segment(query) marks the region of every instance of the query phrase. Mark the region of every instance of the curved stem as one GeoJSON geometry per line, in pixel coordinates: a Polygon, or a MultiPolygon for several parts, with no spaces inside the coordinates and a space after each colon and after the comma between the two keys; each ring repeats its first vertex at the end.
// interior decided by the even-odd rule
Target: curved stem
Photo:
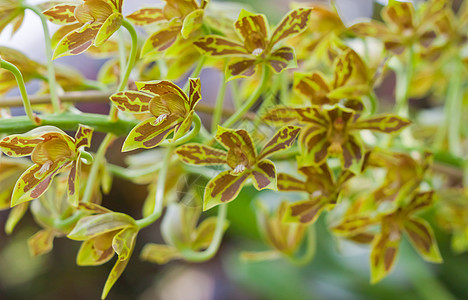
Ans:
{"type": "Polygon", "coordinates": [[[163,164],[158,175],[157,187],[155,195],[155,201],[153,211],[151,214],[146,217],[136,221],[137,226],[140,230],[150,225],[156,221],[162,214],[164,201],[163,200],[165,192],[166,179],[169,166],[171,161],[171,157],[173,149],[173,147],[169,147],[166,149],[166,153],[163,159],[163,164]]]}
{"type": "Polygon", "coordinates": [[[222,127],[230,127],[236,122],[253,106],[264,90],[267,84],[269,75],[269,70],[268,66],[264,63],[262,70],[262,76],[261,81],[254,93],[251,96],[243,105],[243,106],[238,109],[234,114],[223,123],[222,127]]]}
{"type": "Polygon", "coordinates": [[[87,179],[85,191],[81,202],[85,203],[89,203],[92,197],[93,189],[94,188],[101,163],[105,156],[106,151],[111,142],[113,141],[115,136],[109,132],[101,143],[95,156],[94,161],[87,179]]]}
{"type": "MultiPolygon", "coordinates": [[[[112,133],[119,136],[127,135],[138,122],[126,120],[119,120],[115,122],[111,122],[106,115],[85,113],[81,114],[69,113],[64,113],[56,115],[41,115],[41,125],[50,125],[59,127],[63,130],[76,130],[79,124],[87,125],[92,127],[97,131],[112,133]]],[[[15,133],[23,133],[38,126],[26,116],[19,116],[6,119],[0,119],[0,133],[6,133],[10,134],[15,133]]]]}
{"type": "Polygon", "coordinates": [[[288,256],[289,260],[296,265],[300,266],[309,263],[314,256],[316,251],[316,249],[315,228],[313,226],[309,226],[308,230],[307,231],[307,240],[306,249],[304,253],[299,257],[292,256],[288,256]]]}
{"type": "Polygon", "coordinates": [[[408,48],[407,59],[406,61],[400,64],[396,71],[396,110],[397,114],[403,117],[408,117],[409,113],[408,101],[409,95],[409,91],[414,69],[414,51],[413,46],[408,48]]]}
{"type": "Polygon", "coordinates": [[[462,118],[463,104],[463,85],[462,81],[463,77],[462,73],[463,71],[463,63],[456,57],[453,61],[453,65],[454,69],[449,84],[447,94],[447,107],[446,112],[449,113],[445,115],[446,121],[446,130],[448,130],[448,139],[449,151],[458,156],[462,154],[460,130],[461,130],[460,122],[462,118]]]}
{"type": "MultiPolygon", "coordinates": [[[[131,72],[136,61],[137,49],[138,43],[138,39],[137,34],[132,24],[128,20],[124,18],[123,23],[122,21],[122,26],[127,29],[131,37],[131,47],[130,52],[123,76],[121,78],[117,91],[118,92],[125,90],[131,72]]],[[[114,121],[118,119],[117,113],[118,111],[115,105],[112,105],[111,110],[109,114],[112,121],[114,121]]],[[[123,66],[121,66],[122,71],[123,66]]]]}
{"type": "Polygon", "coordinates": [[[24,81],[23,77],[19,69],[14,65],[0,58],[0,67],[5,69],[11,72],[14,76],[17,82],[18,87],[22,98],[24,108],[27,116],[33,124],[37,125],[41,125],[41,120],[36,116],[32,110],[31,104],[29,100],[24,81]]]}
{"type": "MultiPolygon", "coordinates": [[[[199,60],[197,65],[193,71],[190,75],[189,78],[198,78],[202,70],[206,60],[206,56],[203,55],[199,60]]],[[[183,87],[183,91],[187,91],[189,86],[189,82],[187,79],[187,81],[183,87]]]]}
{"type": "Polygon", "coordinates": [[[370,112],[371,114],[375,114],[377,112],[378,108],[378,103],[379,105],[378,99],[373,89],[371,89],[367,95],[370,103],[370,112]]]}
{"type": "Polygon", "coordinates": [[[202,262],[211,259],[217,252],[220,246],[224,231],[226,218],[227,214],[227,204],[221,204],[218,208],[218,212],[216,226],[214,234],[210,244],[208,248],[202,251],[198,252],[191,249],[184,249],[180,251],[185,260],[193,262],[202,262]]]}
{"type": "Polygon", "coordinates": [[[60,101],[57,94],[57,85],[56,81],[54,65],[52,59],[53,53],[52,51],[51,40],[47,23],[45,16],[42,13],[37,7],[32,5],[24,4],[23,7],[24,9],[28,9],[32,11],[40,18],[43,29],[45,44],[45,48],[47,59],[47,71],[48,75],[49,91],[53,108],[55,113],[57,113],[61,111],[60,105],[60,101]]]}
{"type": "MultiPolygon", "coordinates": [[[[226,87],[227,86],[225,73],[224,71],[221,77],[221,81],[219,87],[218,93],[214,110],[212,117],[211,130],[212,133],[216,132],[218,124],[220,124],[222,115],[222,111],[224,102],[226,87]]],[[[225,69],[227,65],[227,59],[226,59],[224,64],[224,68],[222,69],[225,69]]]]}

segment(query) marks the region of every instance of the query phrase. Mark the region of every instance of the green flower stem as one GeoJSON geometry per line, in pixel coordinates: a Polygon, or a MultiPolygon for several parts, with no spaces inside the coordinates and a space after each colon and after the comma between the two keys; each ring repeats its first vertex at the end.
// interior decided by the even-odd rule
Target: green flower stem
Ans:
{"type": "MultiPolygon", "coordinates": [[[[198,63],[195,68],[190,75],[189,78],[198,78],[201,72],[206,61],[206,56],[202,56],[199,60],[198,63]]],[[[187,81],[183,87],[183,91],[187,91],[189,87],[189,81],[187,81]]]]}
{"type": "Polygon", "coordinates": [[[314,256],[316,251],[316,244],[315,229],[312,225],[308,227],[307,234],[307,242],[305,251],[301,256],[297,257],[292,255],[287,257],[289,260],[296,265],[301,266],[306,264],[310,262],[314,256]]]}
{"type": "Polygon", "coordinates": [[[160,218],[161,214],[162,215],[165,191],[166,179],[169,167],[173,150],[173,147],[167,147],[165,155],[163,159],[163,165],[162,165],[158,175],[156,191],[155,196],[155,201],[153,211],[150,215],[139,220],[136,220],[136,223],[139,229],[140,230],[150,225],[160,218]]]}
{"type": "Polygon", "coordinates": [[[230,127],[240,119],[241,119],[246,112],[253,106],[263,92],[267,85],[269,76],[269,67],[264,63],[262,70],[262,76],[261,81],[254,93],[251,96],[234,114],[223,123],[222,127],[230,127]]]}
{"type": "Polygon", "coordinates": [[[53,220],[53,224],[52,226],[57,229],[59,229],[63,231],[67,231],[71,229],[70,227],[74,225],[77,221],[86,215],[88,213],[82,210],[78,210],[80,211],[77,211],[67,218],[63,219],[55,219],[53,220]]]}
{"type": "MultiPolygon", "coordinates": [[[[125,67],[124,75],[122,77],[119,85],[117,91],[118,92],[124,91],[126,89],[128,80],[131,72],[136,61],[138,41],[138,37],[136,32],[132,24],[128,20],[124,18],[122,24],[122,25],[129,33],[131,37],[131,42],[132,40],[130,52],[127,63],[125,67]]],[[[118,118],[118,111],[115,105],[112,105],[109,114],[112,121],[116,121],[118,118]]],[[[121,55],[125,54],[124,50],[119,50],[121,55]]],[[[121,66],[121,70],[123,70],[123,66],[121,66]]]]}
{"type": "Polygon", "coordinates": [[[445,118],[446,125],[445,126],[448,131],[448,139],[449,151],[458,156],[462,154],[461,139],[461,126],[460,122],[462,118],[463,103],[463,63],[457,56],[453,61],[453,70],[449,84],[447,94],[447,106],[445,118]]]}
{"type": "Polygon", "coordinates": [[[241,107],[241,102],[239,92],[239,86],[237,82],[238,81],[233,80],[231,81],[230,82],[230,87],[232,99],[235,109],[241,107]]]}
{"type": "Polygon", "coordinates": [[[287,79],[283,72],[278,76],[277,76],[273,83],[271,93],[268,94],[264,99],[257,111],[256,116],[254,123],[254,128],[258,128],[261,122],[263,121],[261,117],[269,107],[273,105],[273,102],[279,91],[281,102],[284,103],[288,103],[286,99],[286,91],[284,91],[285,87],[287,90],[287,79]],[[283,84],[286,80],[286,86],[283,84]]]}
{"type": "Polygon", "coordinates": [[[35,125],[40,125],[41,121],[34,113],[32,109],[26,89],[23,77],[19,69],[15,65],[0,58],[0,67],[5,69],[11,72],[14,76],[17,82],[18,87],[22,98],[24,108],[27,116],[31,122],[35,125]]]}
{"type": "Polygon", "coordinates": [[[224,231],[225,227],[225,223],[227,214],[227,204],[222,204],[218,206],[218,212],[216,226],[214,234],[210,244],[208,248],[202,251],[198,252],[191,249],[184,249],[180,251],[185,260],[193,262],[201,262],[206,261],[212,258],[217,252],[220,246],[224,231]]]}
{"type": "Polygon", "coordinates": [[[56,81],[54,65],[52,59],[53,54],[52,49],[50,36],[46,18],[42,13],[36,6],[26,4],[22,4],[24,9],[28,9],[32,11],[40,18],[43,29],[45,44],[45,48],[47,59],[47,69],[48,75],[49,91],[54,112],[59,113],[61,109],[60,101],[57,94],[57,85],[56,81]]]}
{"type": "Polygon", "coordinates": [[[378,99],[373,89],[371,89],[368,94],[367,96],[369,100],[370,104],[370,112],[371,114],[375,114],[377,112],[379,103],[378,99]]]}
{"type": "Polygon", "coordinates": [[[409,92],[410,86],[414,70],[414,50],[412,46],[408,48],[406,61],[403,63],[400,62],[400,64],[396,70],[396,110],[397,114],[403,117],[409,117],[409,106],[408,108],[409,92]]]}
{"type": "MultiPolygon", "coordinates": [[[[225,72],[223,72],[223,76],[221,77],[221,81],[219,87],[218,93],[214,110],[212,117],[211,130],[212,133],[216,132],[218,124],[220,124],[222,115],[222,112],[225,96],[226,87],[227,85],[225,72]]],[[[225,61],[223,70],[226,68],[228,60],[226,59],[225,61]]]]}
{"type": "Polygon", "coordinates": [[[162,161],[161,163],[153,164],[147,167],[142,169],[134,170],[119,166],[118,165],[108,164],[108,168],[111,173],[121,178],[129,180],[137,179],[138,178],[149,175],[158,171],[162,166],[162,161]]]}
{"type": "Polygon", "coordinates": [[[101,143],[95,156],[94,161],[87,179],[86,186],[83,197],[80,201],[84,203],[88,203],[91,201],[93,189],[95,185],[101,163],[105,157],[105,154],[108,147],[114,139],[116,137],[112,133],[108,133],[104,139],[101,143]]]}
{"type": "MultiPolygon", "coordinates": [[[[121,120],[113,122],[109,121],[108,117],[104,115],[85,113],[81,114],[69,113],[62,113],[57,115],[41,115],[41,125],[50,125],[58,127],[64,130],[76,130],[79,124],[87,125],[94,128],[96,131],[112,133],[118,136],[126,136],[138,123],[137,121],[121,120]]],[[[0,133],[6,133],[10,134],[17,133],[23,133],[37,127],[37,125],[30,120],[27,116],[20,116],[7,119],[0,119],[0,133]]]]}

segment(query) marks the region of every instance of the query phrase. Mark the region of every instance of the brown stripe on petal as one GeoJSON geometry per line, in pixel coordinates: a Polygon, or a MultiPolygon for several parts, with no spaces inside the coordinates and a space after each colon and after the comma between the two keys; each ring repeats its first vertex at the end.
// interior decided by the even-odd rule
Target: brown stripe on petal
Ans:
{"type": "Polygon", "coordinates": [[[140,92],[132,91],[127,91],[125,92],[119,92],[111,96],[110,99],[116,106],[119,110],[123,111],[127,111],[137,113],[147,112],[149,109],[149,103],[153,97],[149,95],[144,94],[140,92]]]}
{"type": "Polygon", "coordinates": [[[50,21],[55,24],[62,25],[69,24],[73,23],[77,21],[74,15],[74,11],[77,5],[59,4],[43,12],[43,13],[49,21],[50,21]]]}
{"type": "Polygon", "coordinates": [[[179,156],[181,160],[187,163],[198,165],[211,164],[215,165],[220,164],[226,164],[226,158],[227,152],[199,144],[186,144],[177,148],[176,152],[179,156]]]}
{"type": "Polygon", "coordinates": [[[156,52],[163,51],[169,48],[176,40],[179,34],[182,27],[180,26],[170,26],[152,34],[145,43],[143,47],[142,53],[156,52]]]}
{"type": "Polygon", "coordinates": [[[165,20],[165,18],[163,14],[162,9],[158,8],[143,8],[136,11],[131,14],[126,16],[126,18],[130,20],[133,23],[138,26],[142,26],[156,22],[165,20]]]}
{"type": "Polygon", "coordinates": [[[69,196],[74,196],[76,191],[75,190],[76,175],[77,167],[77,162],[74,162],[71,167],[71,169],[68,178],[68,188],[69,196]]]}
{"type": "Polygon", "coordinates": [[[260,154],[258,159],[260,160],[282,150],[289,148],[294,142],[296,138],[300,131],[300,127],[290,126],[285,126],[278,131],[267,143],[263,148],[260,154]]]}
{"type": "Polygon", "coordinates": [[[273,163],[270,162],[268,163],[266,161],[258,163],[257,167],[258,167],[266,174],[271,178],[275,178],[276,174],[276,171],[273,163]]]}
{"type": "Polygon", "coordinates": [[[235,179],[229,186],[229,187],[225,189],[222,193],[220,200],[223,202],[228,202],[226,201],[234,200],[233,199],[242,187],[249,174],[244,174],[235,179]]]}
{"type": "Polygon", "coordinates": [[[405,230],[406,230],[411,239],[418,247],[426,252],[430,251],[433,240],[431,235],[427,228],[422,224],[416,221],[412,220],[409,221],[410,226],[405,226],[405,230]]]}
{"type": "Polygon", "coordinates": [[[201,38],[194,42],[194,45],[201,49],[205,53],[213,56],[228,55],[244,55],[249,53],[244,47],[244,46],[236,42],[231,41],[217,36],[206,36],[201,38]]]}
{"type": "Polygon", "coordinates": [[[272,35],[270,45],[273,45],[279,41],[297,34],[303,31],[308,25],[309,20],[312,9],[301,8],[292,11],[287,15],[283,19],[279,25],[276,28],[272,35]]]}
{"type": "Polygon", "coordinates": [[[83,146],[88,147],[90,146],[92,134],[93,132],[93,128],[87,126],[81,125],[80,125],[76,133],[75,138],[75,146],[77,149],[83,146]]]}
{"type": "MultiPolygon", "coordinates": [[[[236,29],[244,39],[244,44],[249,53],[251,53],[256,49],[262,49],[262,50],[267,48],[268,31],[268,27],[267,21],[265,16],[261,14],[254,15],[254,14],[247,13],[244,17],[242,17],[235,22],[235,27],[236,29]]],[[[246,13],[244,10],[241,14],[246,13]]]]}
{"type": "Polygon", "coordinates": [[[385,249],[384,258],[384,263],[385,271],[387,271],[388,272],[391,268],[393,264],[396,255],[397,249],[394,247],[390,247],[385,249]]]}
{"type": "Polygon", "coordinates": [[[241,59],[243,60],[238,60],[228,65],[228,69],[229,73],[233,76],[240,76],[238,75],[245,76],[251,76],[255,73],[256,61],[257,60],[249,59],[241,59]]]}
{"type": "Polygon", "coordinates": [[[301,223],[307,223],[315,221],[318,217],[320,212],[324,207],[324,205],[317,201],[308,201],[296,204],[292,204],[290,207],[292,217],[297,217],[301,223]]]}
{"type": "Polygon", "coordinates": [[[252,173],[253,176],[259,188],[262,189],[269,185],[271,181],[270,180],[270,179],[263,174],[254,170],[252,173]]]}

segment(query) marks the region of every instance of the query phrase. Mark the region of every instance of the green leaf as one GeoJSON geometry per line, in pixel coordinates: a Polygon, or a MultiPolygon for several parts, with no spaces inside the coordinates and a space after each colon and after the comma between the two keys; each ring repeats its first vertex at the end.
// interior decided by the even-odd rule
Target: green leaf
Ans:
{"type": "Polygon", "coordinates": [[[74,240],[86,240],[97,236],[103,234],[113,231],[136,226],[134,219],[127,215],[122,213],[114,212],[84,217],[78,221],[73,230],[69,233],[67,237],[74,240]]]}
{"type": "Polygon", "coordinates": [[[299,8],[288,13],[279,24],[276,28],[273,33],[270,41],[270,45],[273,45],[284,39],[291,37],[300,33],[308,27],[310,20],[312,9],[306,8],[299,8]]]}
{"type": "Polygon", "coordinates": [[[264,159],[258,163],[252,171],[252,181],[256,189],[259,190],[268,189],[277,190],[277,186],[276,169],[274,163],[267,159],[264,159]]]}
{"type": "Polygon", "coordinates": [[[97,48],[101,45],[111,37],[120,27],[123,21],[123,17],[121,13],[119,12],[115,12],[107,18],[105,22],[103,23],[98,32],[94,41],[94,44],[97,48]]]}
{"type": "Polygon", "coordinates": [[[217,149],[207,146],[200,144],[193,143],[189,143],[181,146],[177,148],[176,152],[180,159],[184,162],[189,164],[198,165],[220,165],[226,163],[227,156],[227,152],[222,150],[217,149]]]}
{"type": "Polygon", "coordinates": [[[32,236],[28,240],[28,245],[30,252],[32,256],[37,256],[45,254],[49,252],[53,249],[53,243],[55,236],[55,230],[51,228],[45,229],[39,231],[32,236]]]}
{"type": "Polygon", "coordinates": [[[54,52],[53,59],[56,59],[60,57],[80,54],[87,50],[93,43],[94,40],[99,31],[101,24],[97,24],[95,23],[91,24],[87,23],[81,27],[69,33],[60,40],[54,52]]]}
{"type": "Polygon", "coordinates": [[[231,175],[229,171],[224,171],[219,174],[215,177],[209,181],[205,189],[204,196],[204,206],[203,210],[205,211],[215,206],[223,203],[227,203],[233,200],[237,197],[250,174],[248,173],[243,173],[237,176],[231,175]]]}
{"type": "Polygon", "coordinates": [[[294,126],[288,125],[290,126],[285,126],[280,129],[265,145],[261,151],[258,156],[258,160],[261,160],[270,156],[276,153],[287,149],[291,147],[294,142],[300,131],[300,127],[294,126]]]}
{"type": "Polygon", "coordinates": [[[165,119],[159,123],[155,124],[156,118],[154,117],[148,119],[140,123],[134,127],[127,137],[122,147],[122,152],[125,152],[140,148],[148,149],[153,148],[157,146],[173,131],[177,125],[173,123],[178,119],[174,116],[170,116],[165,119]]]}
{"type": "Polygon", "coordinates": [[[213,35],[209,35],[200,38],[193,44],[204,54],[208,56],[212,56],[235,55],[235,56],[242,55],[246,55],[251,54],[245,49],[244,45],[219,36],[213,35]]]}
{"type": "Polygon", "coordinates": [[[181,34],[184,39],[188,39],[192,34],[202,26],[203,20],[204,10],[202,9],[198,9],[191,12],[184,18],[183,25],[181,30],[181,34]]]}
{"type": "Polygon", "coordinates": [[[414,247],[423,258],[427,261],[438,263],[442,263],[442,258],[439,251],[434,235],[433,231],[430,225],[424,220],[416,217],[412,217],[404,222],[404,229],[408,236],[410,241],[414,247]]]}
{"type": "Polygon", "coordinates": [[[149,111],[149,103],[153,97],[153,96],[141,92],[135,91],[126,91],[124,92],[118,92],[109,97],[110,99],[119,110],[134,113],[141,113],[149,111]]]}

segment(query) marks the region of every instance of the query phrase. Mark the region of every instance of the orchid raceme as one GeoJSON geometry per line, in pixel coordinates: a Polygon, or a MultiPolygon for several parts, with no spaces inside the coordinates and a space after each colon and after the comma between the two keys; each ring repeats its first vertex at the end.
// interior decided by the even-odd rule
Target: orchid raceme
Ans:
{"type": "Polygon", "coordinates": [[[54,58],[58,58],[63,56],[80,54],[93,45],[100,46],[116,32],[120,27],[123,21],[122,10],[122,0],[85,0],[80,4],[58,4],[42,13],[52,22],[59,25],[67,25],[66,29],[73,29],[59,41],[54,53],[54,58]]]}
{"type": "Polygon", "coordinates": [[[68,182],[68,193],[71,203],[77,204],[78,200],[79,180],[81,161],[81,148],[90,146],[93,129],[86,126],[80,125],[73,139],[64,132],[58,128],[51,126],[44,126],[36,128],[24,134],[11,135],[0,140],[0,149],[9,156],[14,157],[18,157],[31,155],[31,160],[35,164],[23,173],[16,183],[11,200],[12,207],[39,197],[47,190],[52,180],[56,175],[65,171],[69,165],[70,167],[68,182]]]}
{"type": "MultiPolygon", "coordinates": [[[[117,0],[56,0],[50,1],[0,0],[0,40],[11,32],[16,37],[0,50],[0,223],[9,237],[0,243],[0,297],[15,298],[21,283],[35,287],[17,294],[25,298],[56,298],[56,292],[76,290],[76,280],[50,280],[59,284],[54,290],[36,280],[50,270],[71,270],[71,266],[55,255],[76,240],[82,245],[71,265],[92,266],[115,260],[101,296],[103,300],[126,269],[121,288],[113,292],[127,299],[166,298],[185,291],[173,275],[197,284],[203,298],[283,298],[287,299],[336,298],[336,288],[307,289],[312,267],[317,274],[326,273],[348,298],[407,298],[409,290],[414,298],[467,299],[468,291],[454,266],[464,266],[463,256],[447,255],[448,264],[428,269],[422,260],[410,257],[417,252],[428,262],[442,262],[436,238],[444,254],[450,246],[455,253],[468,251],[468,12],[468,0],[373,1],[370,22],[364,23],[352,12],[368,13],[362,1],[325,1],[161,0],[137,8],[135,1],[117,0]],[[17,39],[30,23],[42,31],[44,49],[15,50],[17,39]],[[369,249],[371,276],[348,262],[356,247],[369,249]],[[235,293],[217,287],[233,279],[244,289],[235,293]],[[406,236],[414,249],[401,245],[402,263],[392,276],[400,246],[406,236]],[[135,249],[143,263],[126,268],[135,249]],[[50,254],[33,262],[22,255],[28,245],[31,256],[50,254]],[[208,268],[188,264],[214,259],[208,268]],[[276,264],[248,264],[272,259],[284,260],[276,264]],[[375,283],[389,276],[380,286],[363,286],[363,282],[375,283]],[[151,267],[149,263],[165,264],[177,260],[173,265],[151,267]],[[268,4],[267,13],[249,11],[263,7],[268,4]],[[224,276],[216,278],[222,261],[224,276]],[[335,246],[347,256],[339,259],[335,246]],[[318,263],[309,264],[317,251],[318,263]],[[31,233],[31,220],[39,226],[31,233]],[[262,237],[267,245],[256,247],[262,237]],[[17,241],[26,235],[27,243],[17,241]]],[[[80,297],[93,300],[101,287],[94,275],[79,278],[87,288],[80,290],[80,297]]]]}
{"type": "Polygon", "coordinates": [[[102,295],[102,299],[104,299],[114,284],[124,271],[132,254],[138,232],[138,228],[134,219],[123,213],[112,212],[103,208],[104,212],[98,214],[80,219],[72,231],[68,234],[68,238],[79,241],[83,241],[77,256],[77,264],[83,266],[93,266],[100,265],[108,261],[113,257],[115,252],[118,256],[118,259],[110,273],[106,282],[102,295]]]}
{"type": "Polygon", "coordinates": [[[299,138],[299,143],[302,149],[301,165],[319,165],[325,161],[327,157],[339,157],[342,161],[344,167],[349,168],[353,162],[360,162],[362,158],[362,143],[356,133],[361,130],[368,130],[385,133],[392,133],[397,132],[410,124],[408,120],[395,115],[377,115],[366,118],[362,118],[353,110],[337,105],[320,109],[318,107],[298,108],[281,107],[270,110],[264,117],[265,120],[272,123],[296,122],[305,125],[299,138]]]}
{"type": "Polygon", "coordinates": [[[250,136],[245,130],[230,130],[219,126],[216,136],[217,141],[229,150],[228,151],[222,150],[199,144],[190,143],[179,147],[176,152],[181,160],[186,163],[197,165],[221,165],[226,164],[232,169],[227,171],[222,172],[208,182],[204,195],[204,211],[222,203],[226,203],[235,199],[248,179],[251,178],[254,185],[257,190],[267,189],[265,188],[276,190],[276,169],[274,163],[266,158],[292,146],[300,130],[297,126],[286,126],[282,128],[269,140],[258,154],[250,136]]]}
{"type": "Polygon", "coordinates": [[[175,43],[178,38],[189,39],[203,24],[204,11],[209,1],[202,0],[200,4],[194,0],[164,0],[166,3],[163,8],[144,8],[137,11],[128,16],[129,20],[133,22],[137,25],[145,25],[153,23],[157,23],[158,30],[152,34],[145,42],[141,51],[142,56],[159,52],[166,50],[175,43]]]}
{"type": "Polygon", "coordinates": [[[269,31],[269,26],[266,17],[261,14],[254,14],[244,10],[240,14],[238,19],[235,24],[235,28],[243,40],[243,44],[237,41],[233,41],[217,35],[209,35],[201,38],[194,43],[205,55],[212,56],[230,56],[235,57],[228,65],[226,71],[230,78],[251,76],[255,73],[256,65],[265,63],[278,73],[292,64],[295,65],[295,58],[294,49],[288,46],[276,47],[280,42],[303,31],[308,25],[311,9],[300,8],[292,11],[287,15],[283,19],[270,36],[269,31]]]}
{"type": "Polygon", "coordinates": [[[380,232],[374,236],[372,243],[372,251],[370,259],[371,265],[371,282],[375,283],[381,280],[390,273],[394,265],[403,233],[405,232],[414,248],[425,260],[430,262],[441,263],[442,261],[432,228],[425,220],[415,215],[419,211],[431,206],[433,201],[434,195],[432,191],[428,192],[416,192],[410,197],[408,202],[403,204],[394,211],[389,213],[380,215],[375,217],[350,214],[338,225],[334,229],[335,233],[346,236],[355,236],[369,230],[369,227],[378,224],[381,226],[380,232]]]}
{"type": "Polygon", "coordinates": [[[309,194],[309,199],[292,203],[288,207],[284,215],[284,220],[290,222],[311,223],[315,222],[325,208],[332,208],[336,204],[343,184],[355,175],[348,170],[342,171],[335,180],[333,173],[325,162],[321,165],[316,167],[314,166],[302,167],[298,170],[307,180],[302,180],[288,174],[282,173],[278,174],[278,190],[283,191],[305,192],[309,194]]]}
{"type": "Polygon", "coordinates": [[[119,92],[109,97],[119,110],[132,113],[139,113],[150,112],[153,116],[137,125],[130,133],[123,144],[122,151],[128,151],[140,148],[150,149],[158,146],[169,134],[173,133],[173,140],[176,140],[189,130],[191,125],[195,106],[201,100],[200,83],[200,79],[190,79],[190,91],[188,96],[180,87],[169,81],[136,82],[139,91],[131,91],[119,92]]]}

